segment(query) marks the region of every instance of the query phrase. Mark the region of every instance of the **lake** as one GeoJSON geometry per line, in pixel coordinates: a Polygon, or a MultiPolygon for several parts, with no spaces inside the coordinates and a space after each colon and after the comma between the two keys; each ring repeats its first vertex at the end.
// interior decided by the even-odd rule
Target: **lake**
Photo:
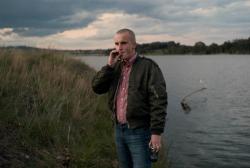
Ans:
{"type": "MultiPolygon", "coordinates": [[[[165,132],[163,138],[169,148],[169,157],[173,168],[250,168],[250,55],[206,55],[201,56],[195,55],[175,55],[173,56],[148,56],[157,62],[161,68],[166,80],[169,99],[168,113],[165,132]],[[189,113],[184,112],[180,104],[183,97],[194,91],[202,88],[202,87],[208,88],[190,96],[186,100],[191,109],[189,113]]],[[[96,69],[99,69],[107,63],[107,57],[88,56],[86,57],[77,57],[96,69]]]]}

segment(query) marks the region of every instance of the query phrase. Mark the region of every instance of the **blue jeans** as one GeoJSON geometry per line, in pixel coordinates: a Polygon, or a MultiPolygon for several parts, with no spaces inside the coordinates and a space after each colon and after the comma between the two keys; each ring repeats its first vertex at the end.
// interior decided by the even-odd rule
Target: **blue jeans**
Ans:
{"type": "Polygon", "coordinates": [[[128,128],[127,124],[116,124],[115,133],[116,146],[117,150],[119,164],[120,168],[151,168],[150,154],[149,143],[151,135],[150,130],[146,128],[130,129],[128,128]]]}

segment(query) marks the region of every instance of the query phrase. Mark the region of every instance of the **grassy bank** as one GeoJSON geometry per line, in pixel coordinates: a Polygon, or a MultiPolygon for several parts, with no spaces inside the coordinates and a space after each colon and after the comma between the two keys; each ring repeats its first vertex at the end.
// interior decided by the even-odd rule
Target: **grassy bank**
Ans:
{"type": "MultiPolygon", "coordinates": [[[[92,92],[90,84],[92,77],[95,72],[85,64],[65,57],[58,53],[16,50],[12,49],[1,49],[0,52],[0,167],[72,167],[95,168],[108,168],[117,167],[116,155],[113,138],[113,131],[112,124],[108,110],[105,96],[97,96],[92,92]]],[[[158,163],[155,167],[162,167],[162,163],[158,163]]]]}

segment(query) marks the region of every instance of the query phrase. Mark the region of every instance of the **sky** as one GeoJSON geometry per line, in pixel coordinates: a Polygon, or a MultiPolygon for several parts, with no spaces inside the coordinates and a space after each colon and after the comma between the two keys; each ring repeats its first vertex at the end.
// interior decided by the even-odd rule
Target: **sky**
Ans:
{"type": "Polygon", "coordinates": [[[164,42],[173,41],[183,44],[192,45],[196,42],[201,41],[209,45],[213,43],[221,44],[226,41],[237,39],[250,37],[250,0],[152,0],[154,1],[146,0],[0,0],[0,46],[9,46],[24,45],[44,48],[61,49],[104,49],[114,47],[113,37],[116,31],[122,28],[127,28],[132,29],[135,33],[138,44],[160,41],[164,42]]]}

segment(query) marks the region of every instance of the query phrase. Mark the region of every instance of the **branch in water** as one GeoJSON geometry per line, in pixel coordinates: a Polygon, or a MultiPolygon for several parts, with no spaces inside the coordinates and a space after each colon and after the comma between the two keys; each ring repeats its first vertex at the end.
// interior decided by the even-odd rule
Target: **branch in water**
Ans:
{"type": "Polygon", "coordinates": [[[189,113],[191,110],[191,108],[188,104],[186,100],[187,98],[196,93],[204,90],[208,88],[204,87],[203,88],[196,90],[185,96],[184,97],[181,102],[182,109],[187,113],[189,113]]]}

